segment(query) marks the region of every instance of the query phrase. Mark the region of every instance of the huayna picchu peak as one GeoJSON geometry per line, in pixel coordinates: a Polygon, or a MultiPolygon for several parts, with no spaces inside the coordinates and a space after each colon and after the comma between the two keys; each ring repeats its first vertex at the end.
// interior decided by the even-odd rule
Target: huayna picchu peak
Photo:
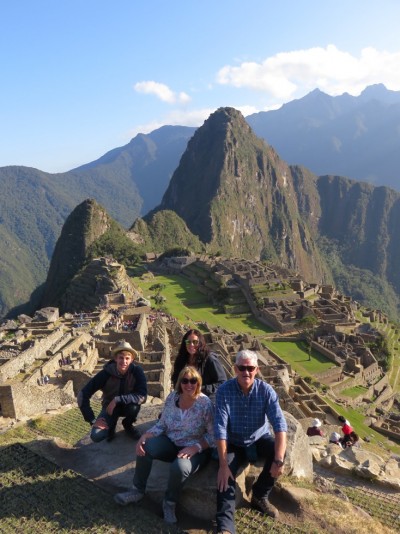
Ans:
{"type": "Polygon", "coordinates": [[[302,272],[309,279],[325,279],[325,270],[319,256],[311,231],[312,226],[300,215],[294,183],[293,170],[281,159],[273,149],[255,135],[240,112],[232,108],[219,108],[195,133],[183,155],[160,205],[156,210],[173,210],[185,221],[189,229],[203,241],[211,252],[220,252],[225,255],[253,259],[265,259],[278,262],[294,270],[302,272]]]}

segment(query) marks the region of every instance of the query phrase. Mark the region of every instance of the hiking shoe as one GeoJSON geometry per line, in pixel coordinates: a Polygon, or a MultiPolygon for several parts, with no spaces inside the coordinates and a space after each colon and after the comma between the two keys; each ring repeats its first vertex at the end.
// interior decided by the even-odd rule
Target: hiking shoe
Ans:
{"type": "Polygon", "coordinates": [[[132,490],[130,491],[114,494],[114,501],[118,504],[124,506],[125,506],[131,503],[136,503],[140,501],[144,496],[144,493],[140,492],[137,488],[133,486],[132,490]]]}
{"type": "Polygon", "coordinates": [[[127,425],[123,420],[122,424],[124,428],[126,434],[132,438],[132,439],[139,440],[141,436],[141,433],[132,425],[127,425]]]}
{"type": "Polygon", "coordinates": [[[269,502],[267,497],[263,497],[259,498],[253,495],[251,502],[251,506],[256,509],[260,511],[264,514],[270,516],[268,517],[276,518],[279,516],[279,512],[276,507],[269,502]]]}
{"type": "Polygon", "coordinates": [[[172,524],[177,522],[177,519],[175,513],[176,502],[171,502],[164,499],[162,505],[163,513],[165,522],[168,523],[172,524]]]}

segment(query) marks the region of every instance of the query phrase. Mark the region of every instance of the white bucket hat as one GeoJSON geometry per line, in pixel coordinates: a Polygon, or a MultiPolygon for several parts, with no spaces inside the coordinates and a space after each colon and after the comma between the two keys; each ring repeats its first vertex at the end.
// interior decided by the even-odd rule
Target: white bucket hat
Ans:
{"type": "Polygon", "coordinates": [[[318,428],[323,425],[322,424],[321,421],[317,418],[313,420],[312,425],[313,427],[317,427],[318,428]]]}

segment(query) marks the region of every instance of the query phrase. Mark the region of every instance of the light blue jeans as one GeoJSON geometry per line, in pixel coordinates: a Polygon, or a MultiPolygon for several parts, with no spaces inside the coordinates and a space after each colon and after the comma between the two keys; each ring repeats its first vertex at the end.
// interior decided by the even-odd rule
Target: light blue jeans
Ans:
{"type": "Polygon", "coordinates": [[[147,440],[144,446],[146,456],[137,456],[136,463],[136,468],[133,481],[134,486],[140,491],[145,493],[147,481],[151,471],[153,460],[159,460],[171,463],[167,489],[165,497],[167,501],[174,502],[178,502],[181,491],[186,481],[190,475],[196,472],[208,462],[212,451],[208,449],[196,454],[189,459],[177,458],[177,454],[183,447],[177,447],[166,435],[161,435],[147,440]]]}

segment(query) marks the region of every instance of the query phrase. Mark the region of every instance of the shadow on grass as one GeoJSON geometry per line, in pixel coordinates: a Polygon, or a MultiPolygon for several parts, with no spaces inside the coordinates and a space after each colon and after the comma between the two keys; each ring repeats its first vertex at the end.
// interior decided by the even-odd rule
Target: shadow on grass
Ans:
{"type": "Polygon", "coordinates": [[[0,463],[1,503],[0,512],[0,532],[34,532],[35,525],[40,532],[94,532],[98,533],[115,532],[134,532],[138,534],[175,533],[180,531],[176,528],[168,526],[158,517],[139,507],[122,508],[115,504],[110,494],[71,470],[64,470],[20,444],[16,444],[1,448],[0,463]]]}

